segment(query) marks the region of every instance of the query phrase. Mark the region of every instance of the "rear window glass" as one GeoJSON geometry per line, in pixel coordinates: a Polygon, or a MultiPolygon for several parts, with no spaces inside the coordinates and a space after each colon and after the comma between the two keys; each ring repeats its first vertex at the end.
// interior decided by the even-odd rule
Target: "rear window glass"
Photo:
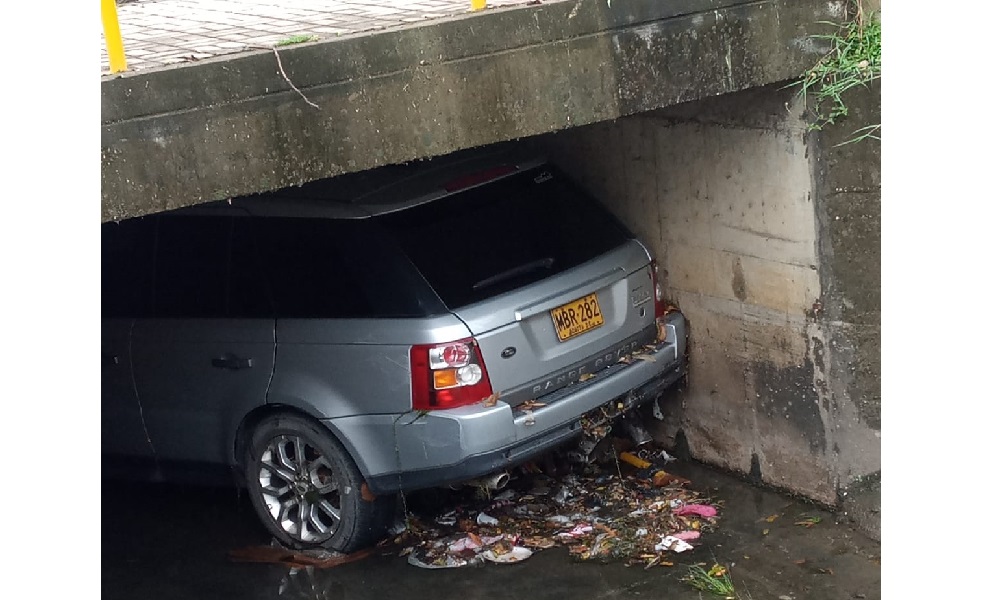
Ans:
{"type": "Polygon", "coordinates": [[[582,264],[624,243],[631,237],[617,219],[596,201],[550,167],[546,166],[459,193],[443,199],[379,217],[378,221],[392,232],[416,266],[449,308],[454,309],[522,287],[582,264]]]}

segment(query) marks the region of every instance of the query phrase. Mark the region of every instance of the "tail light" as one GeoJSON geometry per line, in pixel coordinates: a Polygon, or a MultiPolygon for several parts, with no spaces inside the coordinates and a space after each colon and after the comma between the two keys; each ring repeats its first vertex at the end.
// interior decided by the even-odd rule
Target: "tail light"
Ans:
{"type": "Polygon", "coordinates": [[[412,405],[414,410],[438,410],[473,404],[489,397],[493,392],[479,346],[472,337],[444,344],[413,345],[410,352],[412,387],[412,405]]]}
{"type": "Polygon", "coordinates": [[[654,316],[657,318],[664,316],[666,313],[665,276],[660,270],[655,259],[651,261],[652,282],[654,289],[654,316]]]}

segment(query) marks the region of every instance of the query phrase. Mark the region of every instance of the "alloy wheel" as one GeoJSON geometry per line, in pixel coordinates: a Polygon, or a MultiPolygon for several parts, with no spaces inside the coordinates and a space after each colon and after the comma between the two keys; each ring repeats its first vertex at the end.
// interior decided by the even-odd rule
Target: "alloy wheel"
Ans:
{"type": "Polygon", "coordinates": [[[304,543],[320,543],[331,537],[336,531],[341,519],[340,491],[333,463],[318,447],[306,438],[296,435],[280,435],[270,439],[261,456],[258,477],[263,500],[271,516],[281,529],[294,539],[304,543]]]}

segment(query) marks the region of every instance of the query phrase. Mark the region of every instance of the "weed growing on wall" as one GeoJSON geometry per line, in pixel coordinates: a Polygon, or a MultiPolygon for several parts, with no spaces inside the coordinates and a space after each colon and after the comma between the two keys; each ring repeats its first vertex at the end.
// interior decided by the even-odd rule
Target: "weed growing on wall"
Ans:
{"type": "MultiPolygon", "coordinates": [[[[805,100],[813,116],[813,121],[809,126],[809,130],[819,130],[834,123],[848,114],[849,108],[842,96],[850,89],[868,84],[881,77],[881,28],[880,13],[865,14],[858,6],[854,12],[854,18],[845,23],[822,22],[836,29],[832,34],[814,36],[830,45],[830,51],[805,74],[801,80],[791,85],[800,86],[800,94],[805,100]]],[[[879,139],[880,123],[857,129],[855,137],[843,143],[855,142],[867,138],[879,139]]]]}

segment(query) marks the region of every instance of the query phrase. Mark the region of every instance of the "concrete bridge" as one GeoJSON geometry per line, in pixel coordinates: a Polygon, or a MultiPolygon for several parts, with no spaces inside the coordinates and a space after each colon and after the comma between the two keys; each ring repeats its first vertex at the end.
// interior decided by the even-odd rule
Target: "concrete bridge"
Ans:
{"type": "Polygon", "coordinates": [[[652,421],[660,439],[689,448],[694,457],[849,511],[877,537],[879,532],[880,416],[880,157],[876,142],[837,146],[855,130],[879,118],[879,89],[856,91],[850,100],[858,107],[843,124],[820,132],[809,132],[801,98],[785,86],[816,62],[826,49],[811,36],[830,31],[819,22],[843,19],[844,3],[815,0],[566,0],[520,5],[431,20],[418,25],[325,38],[306,44],[244,51],[173,66],[140,70],[102,79],[102,222],[282,187],[512,139],[544,149],[634,228],[667,268],[669,294],[691,320],[691,372],[688,386],[664,405],[665,421],[652,421]]]}
{"type": "Polygon", "coordinates": [[[604,121],[684,102],[794,78],[815,61],[823,50],[809,35],[820,31],[817,21],[834,19],[840,4],[810,0],[567,0],[478,12],[393,30],[335,38],[277,50],[263,49],[102,80],[102,220],[118,219],[170,208],[288,186],[359,170],[604,121]]]}

